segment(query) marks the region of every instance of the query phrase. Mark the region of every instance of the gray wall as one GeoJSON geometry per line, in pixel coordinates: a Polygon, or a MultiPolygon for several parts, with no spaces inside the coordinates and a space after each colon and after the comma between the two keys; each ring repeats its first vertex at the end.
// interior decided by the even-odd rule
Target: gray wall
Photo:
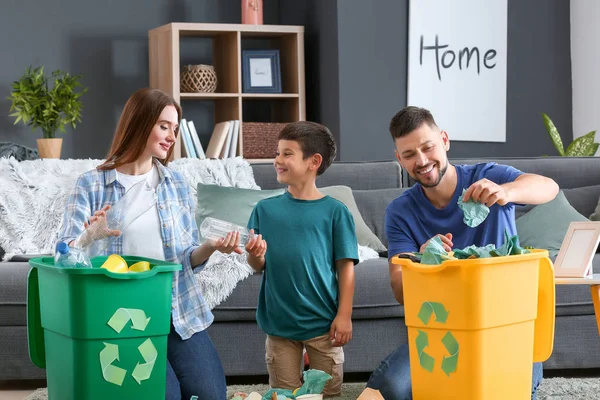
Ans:
{"type": "MultiPolygon", "coordinates": [[[[240,0],[129,0],[125,1],[63,0],[9,0],[2,3],[0,46],[0,141],[11,141],[35,147],[35,140],[42,135],[21,124],[13,127],[13,119],[8,116],[10,84],[21,76],[28,65],[45,65],[48,72],[61,67],[73,74],[84,74],[83,82],[90,90],[84,97],[83,121],[74,132],[58,135],[64,138],[63,158],[102,158],[107,152],[119,114],[128,96],[136,89],[148,85],[147,30],[170,22],[203,22],[240,23],[240,0]]],[[[393,150],[387,127],[393,114],[406,105],[408,0],[377,0],[376,7],[366,7],[365,2],[357,0],[270,0],[264,2],[265,24],[305,24],[307,118],[329,125],[338,140],[341,160],[385,160],[393,158],[393,150]]],[[[570,52],[569,3],[561,0],[509,0],[508,21],[508,52],[507,143],[453,142],[450,157],[540,156],[556,154],[545,131],[540,114],[544,111],[551,116],[567,143],[572,139],[572,110],[570,52]]],[[[203,131],[210,132],[211,105],[183,102],[184,114],[189,115],[203,131]]],[[[197,49],[184,43],[182,47],[182,64],[207,57],[208,48],[197,49]]]]}
{"type": "MultiPolygon", "coordinates": [[[[0,13],[0,59],[2,63],[0,70],[0,141],[10,141],[36,148],[36,139],[42,137],[41,131],[31,132],[31,128],[21,124],[14,126],[12,117],[8,117],[10,84],[21,76],[29,65],[44,65],[47,73],[59,68],[76,75],[83,74],[82,83],[90,89],[82,98],[84,106],[82,122],[74,132],[68,127],[66,133],[57,135],[64,138],[62,158],[103,158],[107,153],[120,112],[129,95],[138,88],[148,86],[148,30],[170,22],[196,22],[241,23],[241,0],[42,0],[3,0],[0,13]]],[[[279,20],[279,0],[265,1],[264,20],[266,24],[277,24],[279,20]]],[[[194,56],[182,54],[182,62],[194,61],[194,56]]],[[[184,103],[184,112],[193,107],[193,103],[184,103]]],[[[205,54],[199,54],[198,58],[203,58],[205,54]]]]}
{"type": "MultiPolygon", "coordinates": [[[[387,124],[395,113],[406,105],[408,20],[408,0],[377,0],[376,5],[367,7],[362,0],[328,0],[328,8],[335,10],[335,14],[321,14],[322,6],[313,4],[296,13],[286,12],[298,1],[294,0],[280,0],[281,23],[307,24],[307,35],[318,38],[306,43],[306,54],[326,54],[337,62],[319,62],[319,76],[306,81],[308,86],[320,81],[320,86],[313,88],[307,100],[314,103],[307,108],[307,118],[319,121],[339,131],[340,160],[382,160],[393,159],[393,147],[387,124]],[[325,108],[336,110],[328,113],[321,112],[325,108]],[[336,79],[323,79],[325,75],[336,79]]],[[[561,0],[508,0],[508,11],[507,139],[506,143],[453,142],[449,156],[454,157],[510,157],[552,155],[556,153],[545,130],[541,116],[542,111],[549,114],[567,143],[572,140],[572,101],[571,88],[569,3],[561,0]]]]}
{"type": "MultiPolygon", "coordinates": [[[[335,137],[339,148],[344,139],[340,137],[341,120],[340,107],[340,92],[338,44],[338,4],[336,0],[306,0],[302,1],[286,0],[280,0],[280,20],[282,24],[291,25],[305,25],[305,64],[306,102],[307,120],[316,121],[326,125],[331,131],[335,137]]],[[[338,148],[338,160],[340,152],[338,148]]]]}

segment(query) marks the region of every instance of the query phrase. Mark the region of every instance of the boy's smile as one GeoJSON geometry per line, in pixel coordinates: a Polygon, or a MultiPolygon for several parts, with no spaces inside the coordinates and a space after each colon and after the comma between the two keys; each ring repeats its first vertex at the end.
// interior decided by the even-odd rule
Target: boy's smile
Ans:
{"type": "Polygon", "coordinates": [[[297,141],[291,140],[280,140],[278,143],[278,148],[275,160],[274,161],[274,167],[277,174],[277,178],[278,182],[290,185],[306,180],[310,162],[309,158],[303,160],[303,153],[300,145],[297,141]]]}

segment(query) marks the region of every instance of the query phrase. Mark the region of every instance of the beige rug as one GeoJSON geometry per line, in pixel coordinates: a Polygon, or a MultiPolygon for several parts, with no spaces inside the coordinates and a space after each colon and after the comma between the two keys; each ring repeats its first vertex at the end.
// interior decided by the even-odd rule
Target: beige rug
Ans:
{"type": "MultiPolygon", "coordinates": [[[[600,398],[600,378],[545,378],[540,386],[538,393],[537,400],[587,400],[600,398]]],[[[365,383],[345,383],[343,386],[343,395],[335,399],[340,400],[356,400],[359,395],[365,387],[365,383]]],[[[234,385],[228,386],[227,398],[230,399],[235,392],[239,391],[249,393],[253,391],[263,394],[269,389],[268,385],[263,384],[259,385],[234,385]]],[[[25,400],[47,400],[47,394],[46,389],[38,389],[25,400]]]]}

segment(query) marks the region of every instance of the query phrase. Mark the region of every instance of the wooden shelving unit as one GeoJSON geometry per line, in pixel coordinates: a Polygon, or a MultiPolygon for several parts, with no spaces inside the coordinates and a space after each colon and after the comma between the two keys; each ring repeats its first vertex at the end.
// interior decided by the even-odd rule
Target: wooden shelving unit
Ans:
{"type": "MultiPolygon", "coordinates": [[[[291,122],[305,119],[304,27],[299,26],[230,24],[187,23],[172,23],[149,30],[149,65],[150,87],[160,89],[172,95],[178,103],[182,100],[214,101],[214,123],[232,120],[247,121],[242,112],[245,103],[266,100],[277,103],[277,107],[284,120],[272,121],[252,121],[256,122],[291,122]],[[253,38],[269,41],[269,48],[279,48],[282,90],[280,94],[242,93],[242,53],[246,43],[253,38]],[[208,38],[212,40],[212,63],[217,74],[218,83],[216,93],[180,93],[180,41],[182,37],[208,38]]],[[[182,157],[182,141],[178,140],[174,150],[173,159],[182,157]]],[[[240,123],[238,154],[243,156],[243,130],[240,123]]],[[[252,160],[256,162],[268,160],[252,160]]]]}

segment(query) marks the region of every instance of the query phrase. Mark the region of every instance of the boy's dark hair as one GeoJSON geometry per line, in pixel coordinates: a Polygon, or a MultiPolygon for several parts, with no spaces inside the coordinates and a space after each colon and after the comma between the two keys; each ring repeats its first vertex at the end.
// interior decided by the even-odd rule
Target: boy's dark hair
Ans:
{"type": "Polygon", "coordinates": [[[430,111],[424,108],[412,106],[408,106],[397,113],[392,119],[390,123],[389,129],[393,139],[402,137],[419,128],[424,123],[428,124],[431,127],[438,127],[430,111]]]}
{"type": "Polygon", "coordinates": [[[303,160],[315,154],[320,154],[322,157],[322,162],[317,172],[317,176],[322,175],[331,164],[335,158],[337,150],[335,141],[333,136],[328,128],[318,123],[307,121],[297,121],[286,125],[281,131],[277,140],[290,140],[298,142],[303,153],[303,160]]]}

